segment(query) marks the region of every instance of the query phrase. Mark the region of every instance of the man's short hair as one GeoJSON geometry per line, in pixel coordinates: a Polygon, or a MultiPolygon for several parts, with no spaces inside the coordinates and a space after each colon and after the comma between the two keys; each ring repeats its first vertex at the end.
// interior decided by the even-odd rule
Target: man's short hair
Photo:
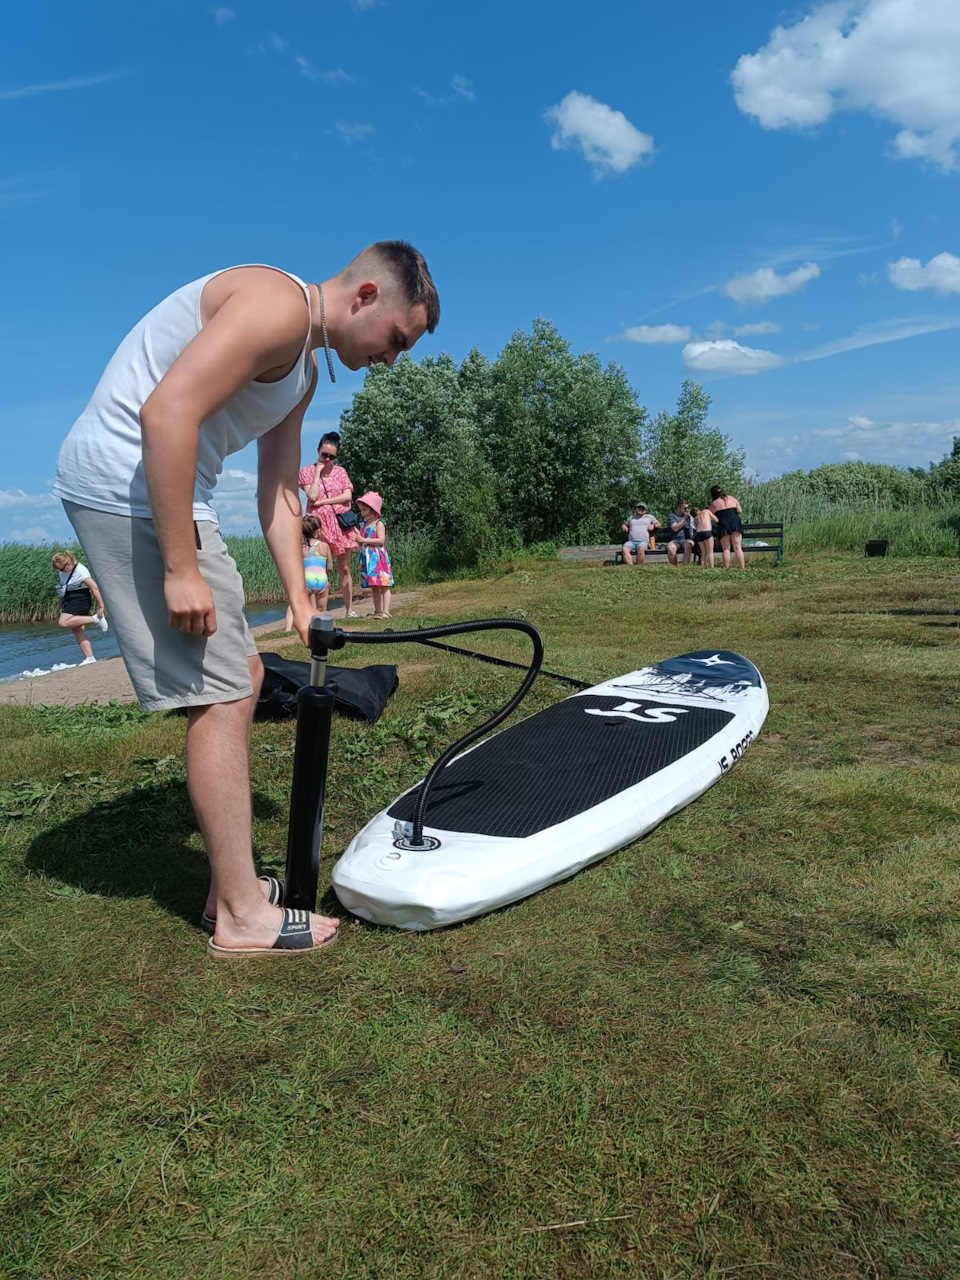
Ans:
{"type": "Polygon", "coordinates": [[[400,240],[379,241],[360,252],[348,265],[343,274],[350,280],[357,278],[375,279],[377,274],[385,272],[395,281],[409,307],[420,305],[425,306],[427,331],[433,333],[439,321],[440,309],[438,294],[423,255],[406,241],[400,240]]]}

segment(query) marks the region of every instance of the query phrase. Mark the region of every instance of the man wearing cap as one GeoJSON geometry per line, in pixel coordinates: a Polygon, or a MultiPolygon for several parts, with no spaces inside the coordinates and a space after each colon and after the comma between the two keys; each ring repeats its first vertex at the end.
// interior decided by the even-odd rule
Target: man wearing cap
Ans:
{"type": "Polygon", "coordinates": [[[328,375],[335,380],[331,349],[352,370],[393,362],[439,322],[439,300],[423,256],[403,241],[383,241],[369,247],[320,285],[269,266],[241,266],[213,273],[175,291],[145,316],[121,343],[61,448],[54,493],[60,497],[102,589],[128,672],[142,706],[151,710],[184,709],[187,715],[186,748],[187,783],[211,867],[211,884],[201,922],[211,935],[207,952],[214,957],[281,957],[315,952],[335,939],[338,920],[282,907],[282,882],[257,875],[252,857],[249,736],[263,670],[243,614],[244,587],[221,537],[210,495],[227,456],[257,440],[259,519],[302,640],[308,644],[311,615],[301,556],[301,511],[297,485],[302,421],[317,385],[317,348],[324,347],[328,375]]]}
{"type": "Polygon", "coordinates": [[[625,565],[643,565],[652,531],[662,526],[654,516],[648,514],[645,502],[637,502],[633,515],[622,523],[622,531],[628,535],[622,547],[622,554],[625,565]]]}

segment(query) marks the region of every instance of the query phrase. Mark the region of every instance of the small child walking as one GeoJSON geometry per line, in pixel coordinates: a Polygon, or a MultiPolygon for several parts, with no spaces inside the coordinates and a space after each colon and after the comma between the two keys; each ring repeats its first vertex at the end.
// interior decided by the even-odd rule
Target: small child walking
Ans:
{"type": "MultiPolygon", "coordinates": [[[[302,522],[302,550],[305,585],[312,605],[319,612],[326,612],[329,592],[328,566],[332,558],[332,553],[328,544],[321,536],[321,525],[319,520],[312,516],[304,516],[302,522]]],[[[290,631],[293,626],[292,609],[288,606],[285,621],[285,630],[290,631]]]]}
{"type": "Polygon", "coordinates": [[[378,493],[370,490],[357,500],[363,527],[358,542],[360,550],[361,587],[371,589],[374,608],[373,618],[390,618],[391,589],[394,583],[390,561],[385,545],[386,537],[385,522],[381,519],[382,499],[378,493]]]}

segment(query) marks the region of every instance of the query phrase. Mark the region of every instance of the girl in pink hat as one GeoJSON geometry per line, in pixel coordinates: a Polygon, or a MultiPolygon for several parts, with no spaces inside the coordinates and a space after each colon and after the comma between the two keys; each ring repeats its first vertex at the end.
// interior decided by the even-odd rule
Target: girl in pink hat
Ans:
{"type": "Polygon", "coordinates": [[[386,534],[385,523],[381,518],[382,497],[374,491],[367,491],[357,502],[363,527],[358,542],[360,550],[361,588],[370,588],[374,607],[373,618],[389,618],[393,577],[389,557],[385,547],[386,534]]]}

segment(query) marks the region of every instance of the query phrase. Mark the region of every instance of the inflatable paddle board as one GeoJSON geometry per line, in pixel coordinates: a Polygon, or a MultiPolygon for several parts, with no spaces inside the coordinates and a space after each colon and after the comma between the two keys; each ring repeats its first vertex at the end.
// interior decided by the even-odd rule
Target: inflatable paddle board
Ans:
{"type": "Polygon", "coordinates": [[[639,838],[700,795],[736,764],[762,728],[769,706],[765,682],[751,662],[734,652],[703,649],[618,677],[571,696],[490,737],[455,757],[435,780],[425,809],[424,848],[409,845],[419,783],[371,820],[355,837],[332,870],[332,884],[343,906],[363,919],[404,929],[428,930],[458,922],[513,902],[565,878],[639,838]]]}

